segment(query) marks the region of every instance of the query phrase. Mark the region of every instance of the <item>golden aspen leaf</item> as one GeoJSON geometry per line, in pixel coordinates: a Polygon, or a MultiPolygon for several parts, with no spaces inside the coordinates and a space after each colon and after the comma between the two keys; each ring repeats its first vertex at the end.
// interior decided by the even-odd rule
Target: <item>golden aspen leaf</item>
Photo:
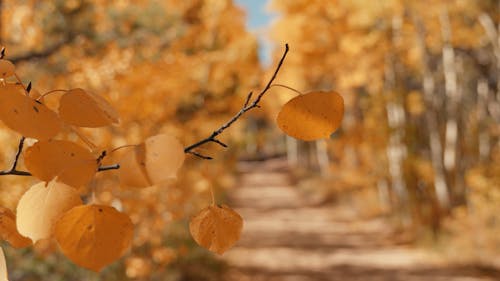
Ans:
{"type": "Polygon", "coordinates": [[[98,95],[89,93],[82,89],[76,88],[68,91],[61,97],[59,107],[59,115],[66,123],[77,126],[84,127],[90,127],[92,128],[106,126],[119,122],[119,116],[115,109],[102,97],[98,95]]]}
{"type": "Polygon", "coordinates": [[[64,214],[58,221],[55,227],[55,237],[63,253],[77,265],[99,272],[104,267],[121,257],[130,246],[133,236],[133,225],[130,218],[125,214],[118,211],[113,207],[98,205],[86,205],[73,208],[64,214]]]}
{"type": "Polygon", "coordinates": [[[57,176],[57,180],[73,187],[80,187],[89,183],[97,171],[98,165],[96,159],[90,151],[83,147],[73,142],[62,140],[49,140],[47,141],[39,141],[27,149],[24,153],[25,164],[27,168],[33,175],[41,180],[49,182],[57,176]]]}
{"type": "Polygon", "coordinates": [[[165,182],[176,178],[177,171],[183,164],[185,157],[184,148],[177,138],[164,134],[154,136],[150,137],[142,144],[135,146],[126,152],[120,162],[120,166],[119,175],[121,183],[126,186],[139,187],[145,187],[165,182]]]}
{"type": "Polygon", "coordinates": [[[118,172],[121,184],[125,186],[136,187],[147,187],[153,185],[148,175],[146,170],[145,157],[145,143],[140,145],[134,146],[125,153],[120,161],[120,168],[118,172]]]}
{"type": "Polygon", "coordinates": [[[14,214],[11,210],[6,208],[0,207],[0,239],[7,241],[9,244],[15,248],[24,248],[32,245],[32,241],[30,239],[23,236],[18,232],[16,225],[16,218],[14,214]]]}
{"type": "Polygon", "coordinates": [[[191,219],[189,227],[193,239],[201,246],[211,251],[219,254],[223,254],[227,250],[233,246],[240,238],[243,226],[243,221],[240,215],[226,205],[220,206],[211,206],[204,208],[201,212],[191,219]]]}
{"type": "Polygon", "coordinates": [[[8,281],[8,275],[5,257],[4,253],[2,248],[0,246],[0,281],[8,281]]]}
{"type": "Polygon", "coordinates": [[[0,59],[0,77],[2,78],[6,78],[14,75],[15,73],[15,66],[11,61],[3,59],[0,59]]]}
{"type": "Polygon", "coordinates": [[[277,123],[280,129],[288,135],[300,140],[309,141],[324,138],[328,138],[334,131],[338,129],[341,124],[344,112],[344,104],[343,99],[337,92],[312,92],[302,95],[296,97],[287,102],[282,108],[277,117],[277,123]]]}
{"type": "Polygon", "coordinates": [[[182,165],[185,158],[184,147],[177,138],[166,134],[162,134],[150,137],[145,142],[146,157],[145,158],[146,169],[149,177],[154,185],[177,177],[177,172],[182,165]]]}
{"type": "Polygon", "coordinates": [[[21,85],[9,83],[5,84],[0,84],[0,119],[11,129],[18,132],[24,136],[41,140],[46,140],[51,138],[57,134],[61,129],[62,125],[56,113],[51,110],[41,103],[25,95],[24,90],[21,85]]]}
{"type": "Polygon", "coordinates": [[[34,243],[41,239],[50,238],[52,234],[54,224],[63,213],[75,206],[83,204],[76,189],[63,183],[55,181],[50,181],[47,186],[43,182],[33,185],[28,191],[24,193],[18,203],[17,210],[17,228],[21,234],[32,239],[34,243]]]}

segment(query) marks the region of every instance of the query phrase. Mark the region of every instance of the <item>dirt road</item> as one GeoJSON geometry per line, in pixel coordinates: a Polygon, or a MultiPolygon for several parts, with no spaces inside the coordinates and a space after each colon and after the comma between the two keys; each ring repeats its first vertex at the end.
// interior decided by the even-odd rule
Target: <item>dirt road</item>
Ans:
{"type": "Polygon", "coordinates": [[[417,248],[395,236],[389,224],[383,218],[359,219],[350,206],[329,204],[324,206],[311,206],[299,191],[293,186],[284,159],[275,159],[262,162],[243,162],[239,168],[242,173],[240,185],[230,192],[230,202],[244,218],[245,222],[242,238],[236,247],[226,253],[223,258],[232,266],[225,278],[231,281],[283,281],[350,280],[390,280],[473,281],[500,280],[500,272],[469,265],[450,265],[436,254],[417,248]]]}

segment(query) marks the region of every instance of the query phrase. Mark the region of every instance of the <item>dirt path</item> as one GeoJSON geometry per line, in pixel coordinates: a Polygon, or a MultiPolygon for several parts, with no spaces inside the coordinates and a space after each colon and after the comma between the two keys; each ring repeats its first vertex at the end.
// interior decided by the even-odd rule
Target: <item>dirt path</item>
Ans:
{"type": "Polygon", "coordinates": [[[415,280],[448,281],[500,280],[499,273],[471,266],[451,266],[435,255],[402,242],[398,243],[388,224],[381,218],[365,220],[359,219],[348,206],[309,206],[304,198],[293,186],[283,158],[257,163],[245,162],[240,165],[240,170],[243,174],[239,188],[234,189],[230,195],[231,205],[236,208],[245,219],[244,231],[240,243],[222,257],[232,266],[225,279],[232,281],[296,281],[329,280],[399,280],[410,281],[415,280]]]}

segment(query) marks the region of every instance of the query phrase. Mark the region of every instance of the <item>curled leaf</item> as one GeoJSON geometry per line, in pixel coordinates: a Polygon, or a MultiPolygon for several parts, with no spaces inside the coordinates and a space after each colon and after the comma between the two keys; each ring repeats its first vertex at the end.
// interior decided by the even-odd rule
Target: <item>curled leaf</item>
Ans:
{"type": "Polygon", "coordinates": [[[119,122],[119,116],[115,109],[102,97],[95,94],[89,93],[82,89],[76,88],[68,91],[61,97],[59,107],[59,115],[66,123],[77,126],[84,127],[90,127],[92,128],[106,126],[119,122]]]}
{"type": "Polygon", "coordinates": [[[147,187],[153,185],[150,179],[146,170],[145,157],[145,144],[134,146],[125,153],[120,161],[120,168],[118,172],[121,184],[125,186],[136,187],[147,187]]]}
{"type": "Polygon", "coordinates": [[[88,184],[93,177],[97,170],[98,164],[95,158],[91,152],[85,148],[73,142],[61,140],[50,140],[46,141],[39,141],[27,149],[24,154],[25,164],[28,170],[36,177],[44,181],[50,181],[57,176],[59,181],[74,187],[79,187],[88,184]]]}
{"type": "Polygon", "coordinates": [[[44,182],[33,185],[28,191],[24,193],[18,203],[17,210],[17,217],[16,221],[19,232],[23,235],[30,238],[35,242],[41,239],[51,238],[54,224],[63,213],[75,206],[82,204],[79,194],[74,188],[60,182],[52,181],[46,187],[44,182]]]}
{"type": "Polygon", "coordinates": [[[25,95],[24,90],[21,85],[10,83],[0,84],[0,119],[12,130],[16,131],[24,136],[41,140],[46,140],[51,138],[57,134],[61,129],[62,125],[56,113],[49,109],[41,103],[25,95]]]}
{"type": "Polygon", "coordinates": [[[16,225],[16,217],[11,210],[6,208],[0,207],[0,239],[7,241],[12,247],[17,248],[23,248],[32,245],[32,241],[29,239],[21,235],[18,231],[16,225]]]}
{"type": "Polygon", "coordinates": [[[120,168],[119,172],[120,180],[123,185],[137,187],[145,187],[165,182],[176,178],[177,172],[184,162],[185,156],[183,145],[175,137],[164,134],[160,134],[149,138],[142,144],[133,147],[126,152],[120,162],[120,168]]]}
{"type": "Polygon", "coordinates": [[[5,78],[13,76],[15,73],[15,66],[11,61],[3,59],[0,59],[0,78],[5,78]]]}
{"type": "Polygon", "coordinates": [[[63,253],[77,265],[99,272],[104,267],[121,257],[129,247],[131,243],[133,235],[133,225],[129,217],[112,207],[99,205],[84,205],[75,207],[64,214],[58,221],[55,227],[55,237],[63,253]]]}
{"type": "Polygon", "coordinates": [[[301,140],[308,141],[324,138],[328,138],[332,133],[340,127],[344,112],[344,105],[343,98],[336,92],[320,92],[312,92],[298,96],[292,99],[285,104],[279,113],[277,119],[277,123],[280,129],[288,135],[301,140]]]}
{"type": "Polygon", "coordinates": [[[240,215],[226,205],[220,206],[209,206],[200,211],[201,212],[191,219],[189,227],[193,239],[201,246],[211,251],[219,254],[223,254],[227,250],[233,246],[240,238],[243,226],[243,221],[240,215]]]}

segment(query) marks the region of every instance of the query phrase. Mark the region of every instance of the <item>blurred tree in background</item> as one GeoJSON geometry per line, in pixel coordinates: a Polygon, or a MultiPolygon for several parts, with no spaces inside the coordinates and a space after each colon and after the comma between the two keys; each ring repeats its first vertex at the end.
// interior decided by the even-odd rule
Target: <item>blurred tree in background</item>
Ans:
{"type": "MultiPolygon", "coordinates": [[[[270,0],[270,8],[281,15],[271,28],[272,39],[279,46],[289,42],[292,49],[277,82],[301,91],[334,89],[344,96],[346,107],[343,128],[326,140],[307,143],[288,138],[283,142],[268,125],[279,109],[294,93],[284,88],[273,88],[272,98],[264,100],[263,111],[255,112],[248,123],[238,122],[227,137],[233,148],[248,147],[247,152],[287,153],[289,163],[307,171],[310,181],[302,181],[303,187],[314,193],[320,193],[324,202],[346,192],[359,199],[352,201],[369,214],[387,212],[402,226],[411,230],[416,237],[424,237],[429,233],[446,241],[451,254],[458,258],[473,258],[492,263],[500,251],[500,77],[500,2],[493,0],[386,1],[340,0],[270,0]],[[270,129],[259,134],[257,128],[270,129]]],[[[32,81],[34,89],[43,93],[50,89],[84,88],[104,96],[120,111],[120,126],[83,132],[100,147],[111,148],[140,142],[147,136],[162,133],[173,134],[187,144],[206,136],[240,108],[249,91],[259,86],[263,78],[258,60],[256,39],[245,29],[243,13],[230,0],[148,1],[114,0],[24,1],[0,0],[0,44],[6,47],[6,58],[13,61],[25,82],[32,81]]],[[[210,200],[209,187],[224,189],[235,185],[233,172],[237,153],[219,153],[215,161],[209,163],[189,158],[176,183],[139,190],[121,190],[112,171],[105,177],[100,174],[93,183],[98,202],[127,210],[136,226],[134,245],[130,254],[103,272],[100,277],[105,280],[141,279],[146,280],[217,280],[225,266],[195,246],[187,232],[186,219],[210,200]]],[[[11,280],[97,280],[97,276],[76,267],[54,252],[56,245],[47,242],[37,244],[35,252],[8,250],[11,280]]],[[[3,177],[0,183],[0,204],[12,209],[22,194],[35,180],[30,178],[3,177]]],[[[1,165],[7,168],[15,154],[18,136],[0,125],[1,165]]],[[[218,146],[207,145],[207,152],[220,152],[218,146]]],[[[113,154],[104,164],[116,163],[113,154]]],[[[45,103],[57,102],[48,95],[45,103]]]]}
{"type": "MultiPolygon", "coordinates": [[[[445,237],[455,241],[454,251],[468,251],[487,261],[500,252],[499,224],[500,202],[500,153],[499,136],[500,112],[499,1],[452,1],[385,1],[299,0],[295,1],[273,0],[270,7],[281,15],[272,28],[272,37],[277,43],[289,42],[294,48],[281,77],[282,83],[302,91],[333,88],[342,93],[346,103],[346,114],[341,132],[332,136],[332,141],[327,143],[303,144],[289,139],[288,153],[291,163],[311,163],[325,175],[323,181],[327,193],[349,190],[356,194],[363,190],[378,194],[383,208],[390,209],[404,225],[410,225],[419,233],[426,229],[439,230],[445,224],[451,235],[445,237]]],[[[280,95],[289,95],[286,89],[280,89],[280,95]]]]}

